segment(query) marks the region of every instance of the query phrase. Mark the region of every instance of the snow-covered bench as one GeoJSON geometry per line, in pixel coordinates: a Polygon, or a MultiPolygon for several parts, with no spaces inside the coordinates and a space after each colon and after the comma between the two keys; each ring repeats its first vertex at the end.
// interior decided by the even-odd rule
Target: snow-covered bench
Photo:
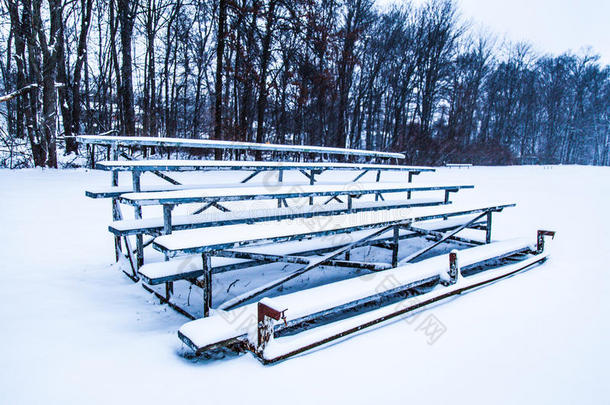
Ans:
{"type": "MultiPolygon", "coordinates": [[[[328,197],[325,204],[335,200],[341,202],[341,197],[346,197],[346,204],[343,211],[351,212],[355,210],[368,211],[376,208],[375,204],[362,204],[357,208],[353,204],[353,200],[369,194],[380,196],[389,193],[394,193],[422,191],[444,191],[445,195],[443,200],[425,200],[411,204],[403,201],[402,206],[444,204],[449,203],[449,195],[463,189],[469,189],[475,187],[471,185],[415,184],[409,183],[364,183],[360,184],[302,185],[295,186],[279,185],[248,187],[235,187],[192,189],[176,191],[131,193],[125,194],[118,198],[120,202],[137,206],[164,205],[164,214],[163,223],[165,233],[170,233],[174,227],[171,213],[174,206],[179,204],[198,203],[204,204],[202,211],[213,205],[225,212],[230,211],[220,203],[235,201],[262,200],[277,200],[279,208],[282,204],[288,209],[287,199],[302,198],[309,198],[311,203],[313,197],[328,197]]],[[[314,216],[318,213],[326,216],[328,211],[319,207],[306,210],[300,209],[278,211],[270,214],[246,216],[244,222],[256,222],[272,220],[314,216]]],[[[137,222],[119,222],[117,227],[111,226],[111,232],[118,234],[118,229],[127,227],[133,229],[141,225],[149,229],[151,224],[142,219],[137,222]]],[[[181,227],[193,228],[202,227],[200,221],[191,222],[188,227],[183,217],[181,227]]],[[[226,220],[220,217],[216,225],[222,225],[226,220]]],[[[392,208],[393,204],[379,206],[383,209],[392,208]]],[[[230,223],[234,218],[227,216],[226,222],[230,223]]],[[[398,203],[393,201],[394,206],[398,203]]]]}
{"type": "MultiPolygon", "coordinates": [[[[179,280],[189,280],[203,276],[203,267],[200,255],[179,256],[175,260],[148,263],[141,267],[138,271],[144,282],[150,285],[156,285],[179,280]]],[[[307,256],[315,254],[322,254],[346,245],[346,241],[342,238],[327,238],[302,241],[292,241],[261,246],[239,248],[234,250],[245,254],[250,253],[263,252],[270,255],[284,255],[307,256]]],[[[415,231],[406,229],[400,229],[399,239],[401,240],[424,236],[430,233],[451,231],[470,221],[472,216],[450,218],[446,220],[425,221],[413,224],[415,231]]],[[[212,275],[243,268],[254,266],[270,262],[263,260],[233,259],[228,258],[212,257],[210,262],[212,275]]],[[[392,230],[371,239],[368,244],[386,247],[393,241],[392,230]]],[[[352,240],[357,240],[365,236],[366,231],[357,231],[350,234],[352,240]]],[[[484,229],[486,221],[478,221],[468,226],[474,229],[484,229]]],[[[371,267],[379,268],[390,268],[390,263],[384,266],[375,262],[371,267]]],[[[358,266],[360,263],[351,263],[358,266]]],[[[344,263],[335,263],[339,265],[344,263]]]]}
{"type": "MultiPolygon", "coordinates": [[[[398,183],[354,183],[346,185],[342,184],[306,185],[280,185],[191,189],[174,191],[127,193],[119,197],[118,201],[133,205],[140,210],[140,206],[163,205],[163,218],[143,219],[136,216],[135,220],[118,220],[108,228],[117,237],[125,237],[131,233],[140,239],[143,234],[151,232],[169,234],[175,229],[190,229],[230,224],[265,222],[283,219],[336,215],[348,212],[363,212],[402,207],[437,205],[449,203],[449,195],[462,189],[474,188],[472,185],[453,185],[398,183]],[[276,199],[279,206],[284,205],[285,209],[279,208],[275,211],[266,210],[262,213],[251,212],[231,214],[222,203],[232,201],[267,200],[276,199]],[[199,203],[204,205],[194,213],[199,214],[213,206],[225,212],[228,215],[207,215],[180,217],[176,225],[171,212],[176,204],[199,203]],[[335,204],[331,207],[297,208],[288,208],[287,199],[308,197],[311,205],[314,197],[327,197],[325,204],[334,200],[341,201],[340,197],[346,197],[346,205],[341,208],[335,204]],[[352,200],[371,193],[383,200],[383,194],[406,192],[408,199],[401,202],[395,201],[380,205],[363,203],[355,207],[352,200]],[[411,202],[409,194],[416,191],[443,191],[445,195],[443,200],[423,200],[411,202]]],[[[138,245],[137,254],[137,263],[143,264],[143,245],[138,245]]]]}
{"type": "MultiPolygon", "coordinates": [[[[121,186],[109,186],[93,188],[85,191],[85,195],[90,198],[96,199],[117,198],[124,194],[133,193],[134,190],[132,185],[125,185],[121,186]]],[[[164,184],[160,185],[145,185],[140,187],[140,192],[152,192],[175,191],[196,188],[214,187],[214,186],[194,184],[164,184]]]]}
{"type": "MultiPolygon", "coordinates": [[[[383,171],[398,171],[408,173],[408,182],[412,182],[412,177],[423,172],[434,172],[433,168],[426,167],[363,163],[317,163],[295,162],[224,161],[174,160],[161,160],[119,161],[118,145],[112,137],[104,137],[110,145],[114,145],[112,155],[114,160],[100,162],[95,167],[102,170],[110,171],[112,175],[111,182],[111,187],[88,191],[86,195],[93,198],[112,198],[112,217],[115,221],[123,219],[118,197],[125,191],[139,192],[143,190],[141,182],[142,173],[151,172],[171,184],[166,190],[171,190],[173,186],[180,188],[183,184],[163,172],[202,171],[249,171],[253,172],[243,179],[240,183],[246,183],[259,174],[265,172],[278,171],[278,182],[283,182],[283,175],[285,171],[298,171],[308,178],[310,186],[315,184],[317,175],[329,170],[344,170],[361,171],[351,182],[355,182],[371,171],[377,172],[376,181],[379,182],[383,171]],[[132,182],[131,187],[118,186],[118,175],[120,171],[132,172],[132,182]]],[[[137,260],[133,266],[135,272],[132,278],[136,279],[135,268],[143,265],[143,238],[142,234],[136,234],[136,241],[137,260]]],[[[121,253],[121,239],[116,235],[115,240],[115,249],[117,261],[121,253]]],[[[136,219],[142,219],[142,210],[140,206],[134,204],[134,215],[136,219]]]]}
{"type": "Polygon", "coordinates": [[[355,182],[371,171],[377,172],[376,181],[380,180],[381,171],[408,171],[408,182],[412,181],[413,176],[425,172],[433,172],[434,168],[410,166],[375,164],[320,163],[252,162],[228,161],[199,161],[185,160],[177,161],[167,160],[117,161],[104,161],[97,164],[95,168],[113,172],[112,186],[100,187],[86,191],[86,196],[93,198],[116,198],[125,193],[145,191],[173,191],[199,187],[195,185],[185,185],[160,172],[167,171],[253,171],[240,183],[246,183],[258,174],[268,171],[275,171],[279,173],[278,181],[283,183],[283,172],[292,170],[301,172],[306,176],[310,184],[314,184],[316,180],[315,176],[329,170],[349,170],[362,171],[351,182],[355,182]],[[165,185],[141,186],[140,178],[144,172],[151,172],[171,183],[165,185]],[[131,171],[133,179],[132,184],[125,186],[118,186],[117,171],[131,171]]]}
{"type": "Polygon", "coordinates": [[[416,222],[459,216],[475,214],[485,214],[502,211],[505,207],[511,207],[515,205],[511,203],[499,203],[497,204],[461,204],[386,210],[381,213],[372,212],[354,213],[327,217],[322,220],[318,218],[306,218],[291,220],[285,220],[272,223],[231,225],[202,229],[185,230],[157,237],[153,243],[153,247],[171,257],[187,253],[203,253],[235,248],[256,243],[263,244],[267,242],[275,242],[293,240],[325,235],[351,232],[366,229],[407,225],[416,222]]]}
{"type": "Polygon", "coordinates": [[[474,185],[458,184],[424,184],[402,183],[362,183],[358,184],[300,185],[270,185],[246,187],[225,187],[181,190],[177,191],[149,192],[144,192],[123,194],[119,199],[122,203],[141,206],[154,205],[172,205],[192,203],[219,203],[233,201],[258,200],[266,200],[271,199],[282,200],[295,198],[318,197],[331,197],[329,201],[346,195],[349,205],[351,198],[358,198],[364,195],[371,194],[378,195],[390,193],[425,191],[444,191],[446,202],[449,198],[449,193],[456,192],[462,189],[473,189],[474,185]]]}
{"type": "Polygon", "coordinates": [[[95,145],[108,147],[108,155],[116,155],[120,147],[136,147],[140,148],[151,147],[159,147],[175,149],[179,148],[202,149],[209,149],[257,151],[276,153],[316,154],[321,155],[335,155],[347,157],[357,157],[373,159],[404,159],[405,155],[401,153],[396,153],[379,151],[305,145],[293,145],[213,140],[191,139],[163,137],[144,137],[92,135],[83,135],[75,137],[78,142],[91,148],[91,154],[90,163],[94,163],[95,145]]]}
{"type": "MultiPolygon", "coordinates": [[[[291,293],[277,296],[272,299],[275,306],[284,310],[285,323],[276,323],[274,330],[276,338],[303,329],[315,328],[315,320],[348,312],[361,311],[373,302],[376,308],[396,301],[396,298],[404,299],[408,291],[423,286],[433,286],[450,277],[450,262],[448,253],[412,264],[403,265],[377,273],[374,277],[366,275],[291,293]]],[[[256,330],[258,322],[258,303],[252,303],[229,311],[217,310],[212,316],[188,322],[179,329],[178,335],[183,342],[198,354],[220,347],[234,347],[247,344],[248,334],[256,330]]],[[[490,260],[534,251],[535,241],[520,238],[469,248],[459,251],[459,266],[463,272],[467,268],[482,264],[490,260]]],[[[395,309],[401,308],[397,304],[395,309]]]]}
{"type": "MultiPolygon", "coordinates": [[[[171,215],[171,231],[211,227],[212,226],[273,221],[294,218],[305,218],[317,216],[328,216],[337,215],[349,212],[344,204],[333,203],[325,205],[301,206],[266,209],[233,211],[229,212],[201,213],[193,215],[171,215]]],[[[158,235],[163,233],[164,221],[162,217],[113,221],[108,228],[110,232],[120,237],[139,234],[158,235]]],[[[354,202],[350,212],[376,211],[389,209],[413,207],[430,206],[446,204],[451,202],[443,199],[425,198],[418,199],[354,202]]]]}
{"type": "MultiPolygon", "coordinates": [[[[296,263],[306,266],[292,274],[287,279],[277,280],[261,289],[253,290],[252,294],[257,295],[324,263],[329,263],[338,256],[364,244],[370,244],[372,240],[393,229],[392,246],[393,254],[392,265],[398,265],[398,242],[400,238],[400,227],[409,229],[412,224],[436,219],[474,215],[474,218],[462,224],[449,234],[441,235],[433,247],[451,237],[468,226],[473,226],[481,217],[487,217],[487,234],[486,241],[490,242],[491,222],[491,214],[515,204],[492,204],[483,206],[462,205],[458,207],[446,206],[424,207],[388,210],[379,212],[364,212],[325,217],[322,222],[317,218],[305,218],[279,221],[274,223],[235,225],[229,225],[203,229],[191,229],[157,237],[152,246],[165,254],[168,258],[183,254],[202,254],[201,268],[187,271],[185,278],[192,278],[191,271],[200,270],[204,279],[200,284],[204,290],[204,313],[207,317],[211,303],[211,256],[296,263]],[[350,242],[322,257],[305,259],[288,255],[269,254],[251,251],[247,252],[235,250],[241,247],[302,240],[329,235],[353,233],[351,232],[364,231],[357,238],[350,238],[350,242]]],[[[246,295],[227,305],[236,305],[251,298],[246,295]]],[[[426,248],[419,254],[405,258],[409,261],[430,250],[426,248]]],[[[175,272],[175,266],[167,265],[168,273],[175,272]]],[[[432,231],[421,230],[416,226],[415,231],[425,234],[432,231]]],[[[148,268],[143,268],[142,272],[152,278],[148,268]]]]}
{"type": "Polygon", "coordinates": [[[253,172],[240,182],[246,183],[262,172],[278,171],[278,182],[283,182],[283,172],[288,171],[298,171],[308,178],[310,184],[315,184],[316,176],[326,171],[333,170],[361,171],[351,182],[357,181],[367,173],[372,171],[377,173],[376,180],[380,181],[381,173],[385,171],[396,171],[408,173],[408,181],[411,182],[413,176],[425,172],[434,172],[435,169],[428,167],[396,165],[363,163],[283,162],[237,161],[218,161],[212,160],[208,161],[192,160],[141,160],[137,161],[131,160],[124,161],[114,160],[98,162],[95,168],[112,172],[112,186],[118,186],[118,172],[123,171],[132,172],[133,192],[140,192],[140,180],[142,173],[151,172],[175,185],[181,184],[162,172],[207,171],[248,171],[253,172]]]}
{"type": "Polygon", "coordinates": [[[427,172],[433,172],[434,168],[419,166],[391,165],[385,164],[363,163],[310,162],[271,162],[249,161],[226,161],[204,160],[155,160],[121,161],[116,160],[98,162],[95,168],[110,171],[128,171],[135,172],[158,171],[223,171],[227,170],[252,171],[287,171],[291,170],[304,171],[350,170],[363,171],[403,171],[416,173],[427,172]]]}

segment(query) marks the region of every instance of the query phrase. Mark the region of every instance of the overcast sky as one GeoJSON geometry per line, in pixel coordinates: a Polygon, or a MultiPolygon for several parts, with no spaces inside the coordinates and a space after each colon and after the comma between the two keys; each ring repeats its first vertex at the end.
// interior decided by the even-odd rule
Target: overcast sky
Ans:
{"type": "MultiPolygon", "coordinates": [[[[589,46],[602,57],[602,63],[610,65],[610,0],[457,0],[463,18],[483,26],[500,37],[515,41],[526,41],[532,44],[539,53],[551,53],[558,54],[570,50],[577,52],[584,47],[589,46]]],[[[376,0],[381,4],[391,3],[391,0],[376,0]]],[[[416,4],[424,0],[414,0],[416,4]]]]}

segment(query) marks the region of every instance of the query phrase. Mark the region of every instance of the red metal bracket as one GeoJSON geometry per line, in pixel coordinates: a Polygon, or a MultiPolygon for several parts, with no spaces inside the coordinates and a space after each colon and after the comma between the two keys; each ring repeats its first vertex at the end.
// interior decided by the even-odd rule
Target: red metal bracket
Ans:
{"type": "Polygon", "coordinates": [[[555,231],[539,230],[538,229],[537,236],[537,253],[539,254],[543,252],[544,250],[544,237],[546,236],[550,236],[553,240],[556,232],[555,231]]]}
{"type": "Polygon", "coordinates": [[[258,302],[258,342],[257,342],[259,350],[268,342],[271,337],[273,333],[273,328],[268,321],[270,319],[278,320],[282,319],[287,327],[287,323],[285,313],[286,309],[282,310],[278,310],[268,305],[261,301],[262,302],[258,302]]]}

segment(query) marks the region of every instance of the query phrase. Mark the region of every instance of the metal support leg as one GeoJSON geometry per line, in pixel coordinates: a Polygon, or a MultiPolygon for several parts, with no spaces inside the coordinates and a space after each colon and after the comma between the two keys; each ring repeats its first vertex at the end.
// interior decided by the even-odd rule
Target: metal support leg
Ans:
{"type": "MultiPolygon", "coordinates": [[[[118,201],[115,197],[112,200],[112,213],[113,221],[116,221],[122,219],[122,217],[119,210],[118,201]]],[[[119,236],[115,236],[115,249],[116,259],[118,262],[121,252],[121,241],[119,236]]],[[[118,171],[113,170],[111,174],[111,186],[115,187],[118,186],[118,171]]],[[[116,143],[113,143],[111,147],[112,160],[118,160],[118,148],[116,143]]]]}
{"type": "Polygon", "coordinates": [[[132,269],[132,274],[129,274],[125,272],[125,274],[129,277],[135,282],[139,281],[139,277],[137,271],[137,258],[135,261],[133,256],[131,244],[128,236],[124,236],[123,239],[125,244],[125,248],[127,253],[127,257],[129,261],[131,269],[132,269]]]}
{"type": "Polygon", "coordinates": [[[93,144],[91,144],[90,155],[90,168],[94,169],[95,167],[95,145],[93,144]]]}
{"type": "Polygon", "coordinates": [[[208,317],[209,315],[212,302],[212,293],[211,262],[210,257],[207,253],[202,253],[203,269],[203,297],[204,317],[208,317]]]}
{"type": "MultiPolygon", "coordinates": [[[[165,299],[166,299],[168,303],[171,298],[172,293],[173,295],[173,282],[170,281],[165,283],[165,299]]],[[[163,303],[162,301],[161,303],[163,303]]]]}
{"type": "MultiPolygon", "coordinates": [[[[459,191],[456,189],[447,189],[449,190],[445,190],[444,204],[449,204],[450,202],[450,193],[453,193],[459,191]]],[[[448,218],[446,215],[442,218],[445,220],[449,219],[448,218]]]]}
{"type": "MultiPolygon", "coordinates": [[[[378,170],[376,176],[376,182],[379,182],[380,180],[381,174],[381,170],[378,170]]],[[[375,201],[378,201],[379,199],[379,195],[377,192],[375,195],[375,201]]]]}
{"type": "MultiPolygon", "coordinates": [[[[172,233],[172,210],[174,206],[170,204],[164,204],[163,207],[163,212],[164,228],[163,232],[166,236],[167,235],[172,233]]],[[[165,261],[169,261],[169,257],[167,253],[165,253],[165,261]]]]}
{"type": "Polygon", "coordinates": [[[400,228],[397,226],[393,228],[393,235],[392,256],[392,266],[393,268],[397,267],[398,263],[399,240],[399,238],[400,228]]]}
{"type": "MultiPolygon", "coordinates": [[[[412,183],[413,173],[414,172],[409,172],[408,175],[408,183],[412,183]]],[[[409,191],[407,193],[407,199],[411,199],[412,193],[413,192],[409,191]]]]}
{"type": "Polygon", "coordinates": [[[172,211],[174,206],[171,204],[164,204],[163,207],[164,229],[164,233],[165,235],[173,233],[172,232],[172,211]]]}
{"type": "MultiPolygon", "coordinates": [[[[112,202],[112,215],[113,221],[117,221],[122,219],[122,215],[120,213],[120,209],[118,205],[118,199],[113,197],[112,202]]],[[[115,250],[115,254],[116,260],[118,263],[121,253],[122,255],[120,236],[115,236],[114,238],[115,250]]]]}
{"type": "Polygon", "coordinates": [[[491,211],[487,213],[486,235],[486,242],[487,244],[491,243],[492,223],[492,213],[491,211]]]}
{"type": "MultiPolygon", "coordinates": [[[[313,170],[311,171],[310,172],[310,178],[309,176],[310,181],[310,185],[314,185],[315,181],[315,175],[313,170]]],[[[313,197],[309,197],[309,205],[313,205],[314,198],[313,197]]]]}
{"type": "MultiPolygon", "coordinates": [[[[116,161],[119,157],[118,147],[116,143],[113,143],[111,147],[111,151],[112,159],[116,161]]],[[[112,172],[112,181],[111,185],[115,187],[118,186],[118,178],[119,174],[118,171],[114,170],[112,172]]]]}
{"type": "MultiPolygon", "coordinates": [[[[143,235],[139,233],[136,237],[137,263],[137,267],[140,268],[143,264],[143,235]]],[[[138,171],[132,171],[133,192],[141,192],[141,173],[138,171]]],[[[136,219],[142,219],[142,208],[138,205],[134,205],[134,215],[136,219]]]]}

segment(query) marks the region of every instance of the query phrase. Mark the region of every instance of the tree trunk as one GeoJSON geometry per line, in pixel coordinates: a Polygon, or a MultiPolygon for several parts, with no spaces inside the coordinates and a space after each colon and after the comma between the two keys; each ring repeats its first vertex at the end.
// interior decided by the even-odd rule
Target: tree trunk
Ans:
{"type": "MultiPolygon", "coordinates": [[[[225,41],[225,28],[227,16],[227,0],[219,0],[219,11],[217,35],[216,60],[215,94],[214,127],[214,139],[218,140],[222,139],[222,105],[223,101],[222,92],[223,85],[222,81],[223,77],[223,64],[225,41]]],[[[221,151],[216,149],[216,159],[221,159],[221,151]]]]}
{"type": "Polygon", "coordinates": [[[120,95],[123,112],[123,128],[126,136],[135,136],[136,132],[135,127],[135,117],[133,87],[132,76],[132,51],[131,49],[133,28],[137,4],[131,0],[118,0],[118,16],[120,24],[121,54],[122,58],[121,65],[121,86],[120,95]]]}
{"type": "MultiPolygon", "coordinates": [[[[271,42],[273,31],[273,27],[275,19],[275,11],[276,1],[274,0],[270,0],[267,12],[265,34],[263,41],[259,83],[259,97],[257,105],[257,126],[256,143],[264,143],[264,118],[267,101],[267,74],[269,62],[271,54],[271,42]]],[[[256,151],[256,160],[261,160],[261,151],[256,151]]]]}
{"type": "MultiPolygon", "coordinates": [[[[70,134],[76,134],[80,133],[81,110],[80,84],[83,66],[85,65],[87,40],[92,11],[92,0],[81,0],[81,25],[77,50],[77,57],[73,73],[71,90],[72,94],[72,112],[71,127],[70,134]]],[[[66,153],[74,152],[78,153],[77,143],[71,138],[70,141],[66,140],[66,153]]]]}

